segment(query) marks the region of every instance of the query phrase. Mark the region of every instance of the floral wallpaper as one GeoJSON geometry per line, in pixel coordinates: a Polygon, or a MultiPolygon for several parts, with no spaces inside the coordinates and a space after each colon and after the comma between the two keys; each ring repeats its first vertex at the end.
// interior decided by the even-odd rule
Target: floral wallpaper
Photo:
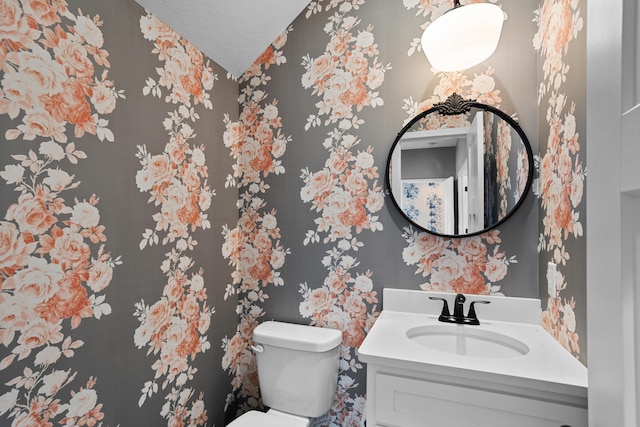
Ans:
{"type": "MultiPolygon", "coordinates": [[[[304,89],[312,89],[312,94],[320,99],[315,105],[318,111],[308,116],[305,130],[315,127],[325,127],[328,137],[321,143],[328,153],[323,169],[313,172],[304,167],[301,175],[304,185],[300,191],[302,202],[311,204],[310,210],[319,214],[314,220],[316,227],[305,232],[304,245],[321,243],[331,247],[321,262],[328,272],[321,287],[314,287],[306,282],[300,285],[300,315],[311,320],[311,324],[343,331],[343,338],[337,395],[330,411],[322,422],[325,425],[352,425],[363,416],[365,396],[358,388],[353,374],[363,369],[363,365],[357,361],[356,351],[379,314],[378,295],[373,288],[373,272],[370,268],[363,271],[355,253],[364,246],[358,235],[366,231],[379,232],[384,229],[377,214],[383,206],[384,198],[378,170],[372,155],[373,146],[359,147],[361,140],[355,131],[366,122],[357,115],[366,107],[374,108],[385,104],[378,91],[384,82],[385,74],[391,67],[380,62],[378,46],[373,26],[364,24],[354,13],[365,1],[355,2],[333,2],[324,6],[324,12],[331,12],[323,29],[328,39],[324,53],[315,58],[305,54],[302,64],[305,69],[301,82],[304,89]]],[[[306,17],[321,11],[311,4],[307,11],[306,17]]]]}
{"type": "MultiPolygon", "coordinates": [[[[545,150],[540,152],[540,199],[543,218],[538,244],[542,265],[549,261],[558,265],[557,293],[546,298],[546,308],[543,313],[543,326],[569,351],[584,361],[586,357],[582,343],[586,335],[578,330],[578,317],[582,327],[586,322],[586,303],[576,307],[575,293],[577,286],[583,288],[579,294],[585,295],[584,283],[573,283],[570,278],[571,269],[586,267],[575,267],[586,260],[583,256],[573,254],[572,240],[579,240],[584,247],[585,219],[584,189],[586,174],[584,144],[579,131],[584,128],[584,105],[578,105],[576,99],[582,99],[584,87],[576,89],[570,85],[575,66],[568,58],[568,53],[579,38],[579,48],[584,49],[584,19],[580,1],[567,2],[548,0],[542,3],[535,16],[538,23],[538,30],[533,39],[533,45],[542,60],[543,80],[538,87],[538,102],[544,115],[548,136],[545,150]]],[[[546,287],[543,279],[541,289],[546,287]]]]}
{"type": "MultiPolygon", "coordinates": [[[[215,106],[233,115],[238,106],[235,97],[214,101],[213,86],[221,69],[172,30],[128,0],[109,2],[0,0],[0,125],[3,137],[0,154],[0,424],[14,427],[63,425],[74,426],[161,425],[209,426],[225,424],[224,396],[216,404],[211,397],[227,395],[226,375],[213,369],[211,359],[222,355],[210,342],[220,340],[229,327],[215,325],[216,301],[223,302],[224,284],[217,285],[215,275],[230,274],[222,256],[211,256],[213,244],[201,237],[222,226],[220,218],[236,217],[235,195],[223,196],[215,213],[211,215],[216,190],[211,181],[221,184],[233,163],[229,160],[215,170],[208,155],[222,139],[223,116],[210,113],[215,106]],[[216,127],[199,124],[204,117],[220,121],[216,127]]],[[[237,89],[237,83],[230,80],[222,85],[237,89]]]]}
{"type": "Polygon", "coordinates": [[[234,336],[223,338],[222,346],[225,352],[221,365],[231,375],[232,392],[227,395],[225,409],[233,402],[241,413],[258,405],[259,393],[255,357],[251,349],[253,330],[266,314],[260,305],[268,297],[269,286],[275,287],[285,285],[279,273],[289,252],[280,242],[280,229],[276,210],[270,209],[261,195],[271,189],[265,178],[272,174],[278,175],[286,173],[281,158],[285,153],[290,139],[282,130],[283,124],[278,108],[278,99],[270,99],[262,88],[269,79],[268,71],[270,67],[284,64],[287,60],[279,49],[287,42],[288,34],[288,30],[272,43],[238,81],[244,85],[238,98],[241,109],[240,117],[236,122],[225,116],[224,145],[234,160],[233,173],[227,176],[225,186],[240,189],[237,206],[241,212],[237,224],[225,225],[222,231],[224,238],[222,254],[235,269],[225,290],[225,299],[237,294],[238,302],[236,312],[239,317],[234,336]]]}
{"type": "Polygon", "coordinates": [[[217,77],[213,72],[209,62],[204,59],[202,53],[151,14],[141,17],[140,26],[145,39],[154,43],[154,51],[164,63],[164,68],[157,68],[158,82],[150,76],[143,90],[144,95],[162,97],[162,91],[166,90],[165,102],[178,105],[161,124],[170,136],[162,153],[153,155],[149,153],[146,145],[139,145],[136,155],[142,167],[136,174],[136,184],[140,192],[151,193],[148,202],[160,207],[160,211],[152,216],[156,227],[143,230],[140,250],[159,243],[158,231],[163,234],[162,244],[172,246],[159,267],[167,277],[161,299],[149,306],[142,300],[136,304],[135,315],[141,323],[133,335],[136,348],[148,347],[147,355],[153,354],[156,358],[152,366],[154,379],[145,382],[138,403],[140,407],[159,390],[158,382],[162,380],[160,388],[164,391],[171,384],[171,392],[166,396],[161,415],[172,425],[203,426],[208,419],[203,400],[204,396],[185,384],[199,371],[190,362],[211,347],[207,335],[215,309],[208,306],[207,292],[204,286],[204,268],[197,269],[190,253],[198,243],[191,233],[199,228],[205,230],[212,227],[206,212],[211,206],[215,191],[209,187],[204,145],[191,145],[188,141],[197,137],[190,124],[201,118],[192,106],[202,103],[206,109],[213,109],[209,94],[217,77]]]}
{"type": "Polygon", "coordinates": [[[87,134],[96,135],[101,144],[115,140],[107,118],[125,94],[109,78],[109,52],[105,49],[100,17],[69,11],[63,2],[42,8],[32,2],[4,1],[2,5],[1,32],[2,87],[0,91],[0,113],[9,117],[11,124],[4,131],[4,145],[19,141],[30,146],[26,154],[13,143],[3,156],[4,168],[0,176],[15,192],[8,209],[3,201],[4,220],[0,222],[0,340],[3,346],[0,368],[5,389],[0,396],[0,415],[13,425],[94,425],[104,418],[102,398],[95,388],[99,380],[95,372],[78,372],[70,362],[86,343],[78,337],[78,329],[90,319],[100,320],[112,312],[111,305],[105,301],[115,268],[122,263],[121,257],[110,253],[108,232],[102,223],[98,194],[82,198],[69,196],[70,190],[79,188],[83,181],[72,172],[72,166],[87,159],[87,154],[80,149],[80,140],[87,134]]]}

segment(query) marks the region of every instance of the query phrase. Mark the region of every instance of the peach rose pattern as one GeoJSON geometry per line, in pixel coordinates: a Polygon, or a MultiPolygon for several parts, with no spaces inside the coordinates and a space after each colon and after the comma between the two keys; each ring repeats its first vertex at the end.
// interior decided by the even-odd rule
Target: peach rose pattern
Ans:
{"type": "MultiPolygon", "coordinates": [[[[577,37],[583,27],[579,0],[570,2],[555,0],[546,0],[536,12],[538,30],[533,40],[534,47],[542,56],[544,82],[539,86],[539,106],[544,99],[548,99],[546,119],[549,126],[549,135],[546,151],[541,157],[539,164],[541,206],[543,210],[543,231],[539,237],[538,252],[548,254],[551,260],[559,266],[565,266],[571,260],[564,244],[569,238],[583,238],[584,230],[579,210],[583,201],[586,172],[579,155],[581,149],[575,114],[576,104],[560,91],[570,69],[564,58],[567,54],[571,41],[577,37]]],[[[575,329],[574,298],[560,295],[569,288],[561,274],[561,280],[555,297],[548,300],[548,307],[543,314],[543,326],[568,350],[576,356],[580,356],[579,336],[575,329]]]]}
{"type": "Polygon", "coordinates": [[[403,251],[402,256],[405,264],[417,266],[415,274],[430,279],[419,286],[422,290],[455,293],[491,295],[502,295],[501,286],[497,283],[506,277],[510,265],[518,262],[515,256],[507,257],[505,253],[500,251],[499,243],[501,243],[498,230],[493,230],[473,237],[447,239],[425,232],[416,231],[410,226],[403,229],[403,235],[408,245],[403,251]]]}
{"type": "Polygon", "coordinates": [[[232,175],[227,178],[226,187],[239,187],[239,222],[232,228],[226,224],[223,228],[224,243],[222,249],[223,256],[235,270],[232,274],[232,283],[227,285],[224,299],[237,294],[239,322],[234,336],[224,338],[222,344],[224,351],[222,366],[232,377],[232,391],[227,397],[225,409],[235,400],[240,414],[260,405],[258,381],[254,355],[251,349],[253,330],[265,312],[259,304],[269,297],[267,291],[269,286],[284,286],[279,270],[283,267],[288,250],[281,245],[277,214],[274,209],[269,209],[261,195],[271,187],[265,181],[270,174],[279,175],[285,172],[281,159],[291,138],[283,133],[277,99],[270,100],[263,87],[270,78],[267,71],[271,66],[278,66],[286,62],[281,50],[287,41],[290,27],[278,37],[240,78],[241,89],[239,98],[240,108],[239,121],[231,121],[227,115],[225,122],[224,142],[235,162],[232,175]]]}
{"type": "Polygon", "coordinates": [[[187,385],[198,371],[192,364],[198,355],[211,347],[207,335],[215,308],[208,307],[203,268],[196,269],[194,260],[189,254],[198,243],[191,235],[199,229],[205,230],[211,227],[206,211],[210,208],[215,191],[209,187],[204,145],[197,146],[189,141],[197,137],[192,126],[199,118],[193,106],[202,103],[207,110],[212,108],[209,92],[217,78],[202,53],[152,15],[148,14],[140,18],[140,25],[144,38],[154,43],[153,53],[157,53],[164,66],[157,69],[159,79],[148,78],[142,94],[160,97],[166,91],[165,102],[179,105],[162,123],[170,138],[160,154],[149,153],[145,144],[138,147],[137,157],[142,167],[136,174],[136,184],[139,190],[150,195],[148,202],[160,208],[152,217],[156,226],[143,232],[139,250],[160,243],[171,247],[160,267],[167,279],[160,299],[150,305],[142,301],[136,303],[134,315],[140,323],[134,334],[134,343],[138,349],[147,348],[147,355],[153,355],[155,360],[151,367],[155,378],[144,383],[138,403],[140,407],[160,390],[170,389],[160,413],[167,421],[167,425],[204,426],[208,418],[204,405],[204,396],[187,385]]]}
{"type": "Polygon", "coordinates": [[[79,373],[69,369],[60,369],[84,344],[83,340],[74,339],[71,332],[81,326],[83,319],[99,318],[112,312],[104,291],[110,285],[114,268],[121,263],[120,257],[113,258],[106,248],[107,238],[98,207],[99,198],[93,194],[87,199],[64,199],[65,192],[79,188],[81,181],[64,169],[88,157],[67,138],[71,126],[76,139],[92,133],[101,141],[114,141],[105,117],[115,109],[117,99],[125,97],[108,78],[108,52],[104,50],[100,18],[69,12],[65,2],[47,2],[4,0],[0,3],[0,112],[19,124],[5,132],[5,140],[23,139],[24,144],[37,144],[26,153],[8,156],[0,177],[17,192],[17,200],[9,206],[0,227],[0,342],[2,346],[0,371],[19,364],[23,374],[3,381],[6,390],[0,393],[0,423],[14,426],[89,425],[101,426],[104,415],[95,387],[96,379],[92,377],[78,387],[79,373]]]}
{"type": "MultiPolygon", "coordinates": [[[[302,317],[311,319],[311,325],[340,329],[343,333],[338,389],[332,408],[324,418],[315,420],[314,425],[331,426],[357,425],[363,415],[365,399],[361,388],[352,375],[363,368],[355,356],[355,352],[379,314],[377,294],[373,289],[372,271],[358,272],[359,262],[352,254],[364,246],[356,236],[366,230],[381,231],[383,227],[377,214],[385,204],[383,190],[379,182],[378,168],[374,166],[373,147],[357,149],[361,141],[355,132],[365,122],[356,115],[365,107],[376,107],[384,104],[377,91],[384,81],[385,72],[392,67],[380,63],[372,25],[360,29],[361,20],[353,14],[365,1],[326,1],[325,12],[332,11],[324,28],[329,37],[324,53],[313,59],[309,54],[303,58],[304,73],[301,80],[302,86],[320,98],[316,105],[318,112],[308,117],[305,130],[323,125],[333,126],[323,144],[328,153],[323,169],[313,172],[305,167],[301,176],[304,182],[300,195],[302,201],[311,204],[311,210],[320,214],[315,220],[316,228],[307,231],[303,245],[322,243],[333,245],[321,262],[329,272],[321,287],[315,289],[305,282],[299,286],[302,299],[299,310],[302,317]]],[[[322,12],[321,2],[311,2],[306,17],[322,12]]]]}

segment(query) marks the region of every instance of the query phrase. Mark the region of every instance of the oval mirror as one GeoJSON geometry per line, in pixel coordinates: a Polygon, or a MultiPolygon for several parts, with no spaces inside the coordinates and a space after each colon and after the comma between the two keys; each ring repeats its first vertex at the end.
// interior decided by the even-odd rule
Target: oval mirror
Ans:
{"type": "Polygon", "coordinates": [[[411,119],[398,134],[388,156],[386,182],[393,202],[406,219],[420,229],[445,237],[460,237],[476,235],[496,227],[510,217],[522,203],[531,186],[533,175],[533,156],[531,147],[523,131],[516,121],[503,112],[491,106],[464,99],[454,93],[445,102],[437,104],[411,119]]]}

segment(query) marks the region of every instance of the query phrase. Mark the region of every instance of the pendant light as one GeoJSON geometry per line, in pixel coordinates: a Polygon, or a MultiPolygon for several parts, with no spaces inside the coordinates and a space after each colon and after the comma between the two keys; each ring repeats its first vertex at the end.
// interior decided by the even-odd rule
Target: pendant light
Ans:
{"type": "Polygon", "coordinates": [[[449,10],[430,24],[425,30],[421,39],[422,48],[433,68],[440,71],[461,71],[481,63],[492,55],[498,44],[503,23],[504,16],[501,8],[496,5],[487,3],[475,3],[462,6],[458,0],[454,0],[454,9],[449,10]]]}

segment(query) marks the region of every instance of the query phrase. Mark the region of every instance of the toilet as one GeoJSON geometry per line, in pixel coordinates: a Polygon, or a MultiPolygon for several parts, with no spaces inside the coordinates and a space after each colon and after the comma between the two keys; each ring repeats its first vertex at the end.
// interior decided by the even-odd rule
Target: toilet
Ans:
{"type": "Polygon", "coordinates": [[[252,348],[256,355],[259,383],[263,404],[271,409],[266,412],[253,410],[244,414],[229,424],[228,427],[309,427],[309,418],[318,417],[326,413],[332,405],[337,385],[339,361],[339,347],[342,340],[342,333],[338,330],[273,321],[266,321],[255,328],[253,334],[255,344],[252,348]]]}

